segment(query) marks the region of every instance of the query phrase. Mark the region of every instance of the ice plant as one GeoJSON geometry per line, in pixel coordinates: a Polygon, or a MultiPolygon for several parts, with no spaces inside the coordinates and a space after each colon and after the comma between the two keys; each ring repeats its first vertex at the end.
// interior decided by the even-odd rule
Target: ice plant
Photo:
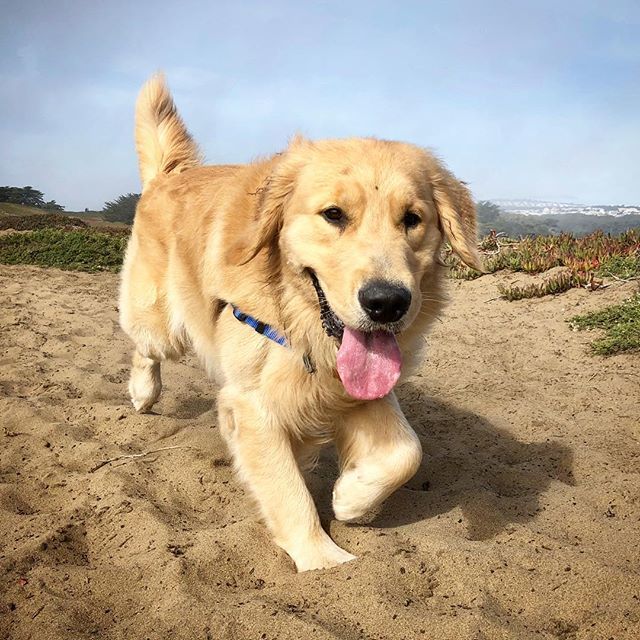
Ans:
{"type": "MultiPolygon", "coordinates": [[[[574,287],[598,288],[601,277],[612,277],[627,278],[640,276],[640,230],[632,229],[617,236],[611,236],[600,231],[578,238],[566,233],[555,236],[526,237],[518,241],[498,237],[498,234],[492,233],[480,242],[479,246],[485,257],[484,262],[485,272],[491,273],[502,270],[535,274],[542,273],[555,267],[565,267],[568,271],[556,275],[542,283],[519,287],[502,287],[500,293],[510,300],[560,293],[574,287]]],[[[479,277],[481,273],[465,267],[448,249],[443,260],[451,267],[451,277],[470,280],[479,277]]]]}

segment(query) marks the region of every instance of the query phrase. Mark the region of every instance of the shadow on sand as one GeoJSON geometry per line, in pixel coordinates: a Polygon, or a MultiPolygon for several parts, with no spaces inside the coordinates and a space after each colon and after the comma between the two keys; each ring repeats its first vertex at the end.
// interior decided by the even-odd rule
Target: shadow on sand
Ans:
{"type": "MultiPolygon", "coordinates": [[[[469,540],[484,540],[495,536],[511,523],[519,523],[529,521],[543,507],[543,495],[552,482],[557,481],[570,485],[574,483],[572,468],[573,456],[569,448],[555,441],[523,442],[516,439],[508,432],[493,425],[483,417],[429,397],[409,384],[404,384],[399,393],[401,404],[409,421],[420,437],[424,452],[422,465],[414,477],[386,501],[370,525],[381,528],[393,527],[432,518],[460,507],[467,525],[469,540]]],[[[311,484],[323,520],[331,519],[331,489],[337,475],[335,457],[325,455],[319,468],[314,472],[311,484]]]]}

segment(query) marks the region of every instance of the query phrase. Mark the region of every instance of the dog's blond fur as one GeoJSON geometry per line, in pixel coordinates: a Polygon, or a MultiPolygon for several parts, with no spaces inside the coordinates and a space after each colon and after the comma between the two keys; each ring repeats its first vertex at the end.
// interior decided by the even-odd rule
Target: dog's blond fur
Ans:
{"type": "Polygon", "coordinates": [[[378,504],[415,473],[422,457],[419,440],[405,419],[393,393],[379,400],[362,402],[348,396],[336,373],[336,341],[326,335],[320,321],[318,301],[306,269],[314,269],[332,310],[348,325],[356,327],[363,319],[356,293],[368,279],[384,278],[403,283],[412,293],[412,302],[398,337],[406,374],[419,355],[425,332],[442,305],[440,251],[444,235],[467,264],[478,268],[474,207],[468,191],[435,157],[413,145],[369,139],[311,142],[297,137],[282,154],[246,165],[202,166],[198,148],[187,131],[161,76],[152,78],[143,88],[136,109],[136,138],[143,188],[124,264],[120,299],[121,325],[135,344],[129,391],[136,410],[148,411],[161,394],[160,362],[180,357],[190,346],[219,385],[219,426],[233,455],[239,475],[251,491],[277,544],[287,551],[300,571],[331,566],[354,558],[336,545],[323,530],[301,472],[315,460],[319,445],[335,442],[342,468],[333,495],[334,512],[341,521],[357,518],[378,504]],[[229,303],[275,327],[287,337],[290,348],[279,346],[235,320],[229,303]],[[339,206],[350,215],[348,227],[339,230],[318,214],[329,206],[339,206]],[[408,230],[401,221],[408,208],[422,218],[417,228],[408,230]],[[311,359],[316,372],[308,373],[304,358],[311,359]]]}

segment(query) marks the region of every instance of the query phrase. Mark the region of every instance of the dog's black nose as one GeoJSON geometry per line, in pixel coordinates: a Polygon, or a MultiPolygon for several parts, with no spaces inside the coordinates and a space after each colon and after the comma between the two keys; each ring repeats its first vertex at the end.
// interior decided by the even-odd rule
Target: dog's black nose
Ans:
{"type": "Polygon", "coordinates": [[[398,321],[407,311],[411,302],[411,293],[406,287],[380,280],[369,282],[362,287],[358,294],[358,298],[361,305],[371,320],[381,323],[388,323],[398,321]]]}

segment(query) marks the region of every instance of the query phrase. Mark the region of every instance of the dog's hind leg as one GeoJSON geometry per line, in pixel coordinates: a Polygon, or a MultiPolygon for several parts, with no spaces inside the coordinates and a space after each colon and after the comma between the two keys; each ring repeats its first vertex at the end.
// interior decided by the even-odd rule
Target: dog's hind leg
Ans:
{"type": "Polygon", "coordinates": [[[335,485],[333,495],[333,508],[337,520],[348,521],[358,518],[379,504],[416,473],[422,458],[422,451],[419,439],[408,423],[393,393],[384,398],[366,403],[354,409],[344,417],[336,432],[336,444],[340,458],[341,474],[335,485]]]}
{"type": "Polygon", "coordinates": [[[264,408],[260,398],[225,387],[220,393],[218,400],[220,429],[232,453],[237,471],[257,501],[266,522],[277,544],[286,551],[293,560],[298,571],[327,568],[352,560],[354,556],[337,546],[322,528],[318,514],[297,462],[288,433],[264,408]]]}
{"type": "Polygon", "coordinates": [[[129,392],[133,406],[138,412],[143,413],[149,411],[159,398],[162,388],[160,365],[160,361],[149,357],[144,356],[136,349],[133,354],[131,371],[129,383],[129,392]]]}

